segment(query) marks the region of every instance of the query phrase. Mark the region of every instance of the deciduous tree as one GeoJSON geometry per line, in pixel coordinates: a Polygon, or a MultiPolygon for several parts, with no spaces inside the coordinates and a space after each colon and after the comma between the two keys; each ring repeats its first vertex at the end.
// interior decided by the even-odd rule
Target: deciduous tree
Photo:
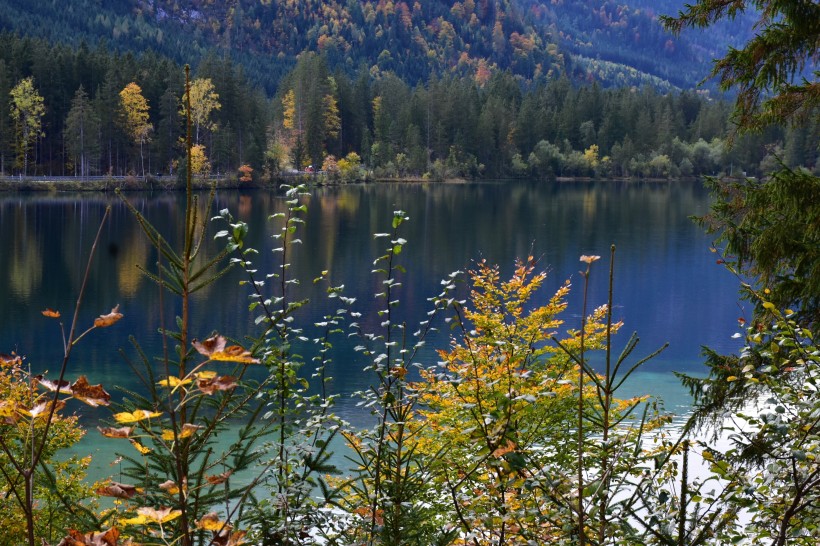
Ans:
{"type": "Polygon", "coordinates": [[[137,84],[131,81],[119,94],[122,119],[126,131],[135,143],[139,145],[142,175],[145,176],[144,157],[144,144],[150,141],[150,136],[153,130],[153,126],[150,121],[149,116],[149,107],[148,102],[142,94],[142,88],[137,84]]]}
{"type": "Polygon", "coordinates": [[[213,112],[221,109],[221,105],[219,101],[219,96],[210,78],[199,78],[191,81],[190,99],[191,97],[191,119],[194,126],[194,143],[199,145],[200,137],[200,129],[211,131],[216,128],[216,123],[210,119],[213,112]]]}
{"type": "Polygon", "coordinates": [[[17,166],[21,168],[24,175],[28,175],[29,154],[36,140],[45,134],[42,128],[42,118],[45,113],[45,107],[43,98],[36,89],[33,78],[29,77],[20,81],[11,91],[11,116],[15,124],[17,155],[17,166]]]}

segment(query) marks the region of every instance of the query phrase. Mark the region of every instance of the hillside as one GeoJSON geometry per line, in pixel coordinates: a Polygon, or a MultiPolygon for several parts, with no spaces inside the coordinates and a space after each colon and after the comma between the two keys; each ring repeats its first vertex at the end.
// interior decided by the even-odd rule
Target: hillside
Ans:
{"type": "Polygon", "coordinates": [[[690,88],[702,79],[715,52],[715,41],[672,37],[659,26],[656,11],[674,12],[679,0],[652,3],[645,0],[631,0],[632,8],[609,0],[483,0],[408,2],[401,1],[237,0],[230,2],[199,0],[0,0],[0,29],[76,45],[83,41],[93,44],[103,39],[112,48],[129,51],[153,50],[177,61],[195,64],[209,51],[226,52],[244,67],[250,78],[271,93],[304,49],[322,53],[332,68],[341,67],[351,74],[363,68],[375,75],[392,72],[411,84],[447,74],[472,77],[485,82],[494,71],[509,71],[527,82],[565,73],[577,80],[598,81],[605,85],[638,85],[649,83],[661,89],[671,86],[690,88]]]}

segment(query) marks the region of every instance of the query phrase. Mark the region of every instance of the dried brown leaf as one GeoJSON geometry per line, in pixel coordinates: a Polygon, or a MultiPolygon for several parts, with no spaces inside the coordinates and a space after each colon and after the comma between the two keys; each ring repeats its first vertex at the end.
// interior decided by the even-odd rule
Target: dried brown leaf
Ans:
{"type": "Polygon", "coordinates": [[[90,385],[85,376],[81,376],[70,388],[70,394],[75,398],[93,407],[104,406],[108,406],[110,402],[110,395],[103,388],[101,384],[94,385],[90,385]]]}
{"type": "Polygon", "coordinates": [[[109,314],[104,315],[100,315],[94,322],[94,327],[102,328],[111,326],[120,320],[123,316],[119,311],[119,304],[113,308],[109,314]]]}

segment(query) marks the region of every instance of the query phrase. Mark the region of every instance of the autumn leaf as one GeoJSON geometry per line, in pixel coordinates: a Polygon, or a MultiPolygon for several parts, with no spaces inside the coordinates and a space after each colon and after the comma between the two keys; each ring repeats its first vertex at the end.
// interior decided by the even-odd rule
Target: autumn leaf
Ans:
{"type": "Polygon", "coordinates": [[[209,380],[198,380],[197,387],[205,394],[212,394],[218,391],[224,391],[232,389],[237,386],[236,378],[229,376],[219,376],[209,380]]]}
{"type": "Polygon", "coordinates": [[[260,361],[252,356],[250,352],[238,345],[228,346],[224,351],[216,352],[210,355],[210,360],[221,361],[229,361],[247,364],[258,364],[260,361]]]}
{"type": "Polygon", "coordinates": [[[35,382],[36,381],[48,390],[53,392],[58,391],[63,394],[71,394],[71,388],[70,382],[66,381],[53,381],[45,379],[43,375],[38,375],[34,377],[35,382]]]}
{"type": "Polygon", "coordinates": [[[215,335],[201,342],[195,339],[192,342],[193,347],[201,354],[208,357],[215,352],[223,351],[227,343],[226,337],[219,335],[215,335]]]}
{"type": "Polygon", "coordinates": [[[20,418],[20,406],[14,400],[4,400],[0,402],[0,422],[7,424],[16,424],[20,418]]]}
{"type": "Polygon", "coordinates": [[[118,428],[110,427],[97,427],[98,430],[103,436],[111,438],[129,438],[134,429],[133,427],[122,427],[118,428]]]}
{"type": "Polygon", "coordinates": [[[144,455],[152,451],[150,448],[144,446],[140,443],[134,439],[130,439],[131,444],[143,455],[144,455]]]}
{"type": "Polygon", "coordinates": [[[22,358],[14,353],[10,355],[6,354],[0,354],[0,366],[5,367],[9,367],[18,366],[22,364],[22,358]]]}
{"type": "Polygon", "coordinates": [[[90,532],[84,534],[75,530],[69,530],[69,535],[62,540],[57,546],[117,546],[120,533],[115,527],[103,532],[90,532]]]}
{"type": "Polygon", "coordinates": [[[130,437],[132,432],[134,432],[134,427],[122,427],[118,428],[110,427],[97,427],[101,434],[107,438],[126,438],[130,437]]]}
{"type": "Polygon", "coordinates": [[[216,371],[206,370],[205,371],[201,371],[196,374],[197,379],[202,380],[209,380],[214,379],[217,375],[216,371]]]}
{"type": "Polygon", "coordinates": [[[220,532],[214,532],[214,535],[212,539],[213,544],[217,546],[239,546],[246,543],[245,539],[246,533],[245,531],[233,531],[228,529],[224,529],[220,532]]]}
{"type": "Polygon", "coordinates": [[[138,507],[136,517],[123,520],[123,523],[131,525],[143,525],[151,523],[155,523],[162,524],[173,520],[179,517],[183,513],[179,510],[175,510],[170,508],[161,508],[157,509],[149,507],[138,507]]]}
{"type": "Polygon", "coordinates": [[[492,456],[496,458],[500,458],[508,453],[512,452],[516,449],[516,445],[512,440],[508,440],[506,446],[501,446],[497,448],[493,451],[492,456]]]}
{"type": "Polygon", "coordinates": [[[600,259],[600,256],[594,255],[583,255],[580,257],[580,261],[589,264],[591,264],[596,261],[600,259]]]}
{"type": "Polygon", "coordinates": [[[75,383],[71,385],[69,392],[75,398],[93,407],[104,406],[108,406],[110,402],[110,395],[102,388],[101,384],[94,385],[90,385],[85,376],[80,376],[75,383]]]}
{"type": "Polygon", "coordinates": [[[218,485],[224,483],[229,478],[232,473],[231,471],[227,471],[217,475],[210,475],[204,476],[207,482],[212,485],[218,485]]]}
{"type": "Polygon", "coordinates": [[[124,499],[130,499],[137,494],[142,492],[142,489],[132,485],[124,484],[112,481],[110,484],[104,487],[100,487],[95,490],[96,494],[103,496],[107,496],[124,499]]]}
{"type": "MultiPolygon", "coordinates": [[[[177,439],[182,439],[187,438],[191,436],[199,429],[203,428],[202,426],[185,423],[177,434],[177,439]]],[[[174,441],[174,430],[167,429],[162,431],[162,439],[166,441],[174,441]]]]}
{"type": "Polygon", "coordinates": [[[59,311],[48,308],[46,308],[41,312],[43,316],[50,318],[60,318],[61,315],[59,311]]]}
{"type": "MultiPolygon", "coordinates": [[[[48,401],[41,403],[35,406],[27,412],[31,417],[36,418],[43,416],[47,416],[49,413],[51,408],[54,403],[53,399],[48,401]]],[[[55,407],[55,412],[59,411],[65,407],[65,402],[61,400],[58,400],[55,407]]]]}
{"type": "Polygon", "coordinates": [[[258,359],[254,358],[250,352],[238,345],[227,346],[227,341],[225,337],[220,335],[215,335],[202,342],[195,340],[191,343],[197,351],[211,360],[218,361],[229,361],[248,364],[255,364],[260,363],[258,359]]]}
{"type": "Polygon", "coordinates": [[[122,412],[114,414],[114,419],[119,423],[133,423],[152,418],[161,416],[163,412],[153,412],[146,410],[140,410],[142,409],[131,412],[122,412]]]}
{"type": "Polygon", "coordinates": [[[219,532],[225,529],[231,530],[231,526],[220,520],[218,514],[212,512],[203,516],[196,522],[197,528],[209,531],[219,532]]]}
{"type": "Polygon", "coordinates": [[[120,320],[123,316],[119,311],[119,304],[112,309],[110,313],[105,315],[101,315],[96,319],[94,321],[94,326],[99,328],[103,328],[111,326],[120,320]]]}
{"type": "MultiPolygon", "coordinates": [[[[180,489],[177,483],[172,480],[168,480],[158,485],[160,486],[158,487],[170,495],[176,495],[180,493],[180,489]]],[[[187,480],[183,480],[183,490],[187,492],[187,480]]]]}
{"type": "Polygon", "coordinates": [[[161,386],[168,387],[174,389],[182,385],[190,384],[193,380],[190,378],[186,378],[182,379],[178,377],[174,376],[169,376],[169,377],[158,382],[157,384],[161,386]]]}

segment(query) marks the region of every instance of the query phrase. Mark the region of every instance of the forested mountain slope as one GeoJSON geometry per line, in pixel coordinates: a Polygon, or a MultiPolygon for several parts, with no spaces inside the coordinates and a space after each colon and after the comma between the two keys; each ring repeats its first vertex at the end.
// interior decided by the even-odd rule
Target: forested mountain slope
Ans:
{"type": "MultiPolygon", "coordinates": [[[[331,68],[342,67],[351,74],[364,68],[375,75],[391,72],[411,84],[446,75],[469,76],[483,83],[495,71],[509,71],[527,82],[565,73],[575,80],[599,81],[605,85],[638,85],[650,83],[661,89],[671,86],[692,87],[705,76],[713,50],[687,37],[673,37],[662,29],[657,19],[658,12],[673,13],[682,0],[648,3],[644,0],[465,0],[459,1],[245,0],[0,0],[0,29],[76,45],[83,41],[94,44],[103,39],[114,49],[137,51],[153,50],[178,61],[196,64],[209,51],[227,52],[244,67],[250,78],[273,93],[282,75],[291,70],[298,55],[306,50],[322,52],[331,68]]],[[[722,39],[710,42],[719,49],[722,39]]]]}

